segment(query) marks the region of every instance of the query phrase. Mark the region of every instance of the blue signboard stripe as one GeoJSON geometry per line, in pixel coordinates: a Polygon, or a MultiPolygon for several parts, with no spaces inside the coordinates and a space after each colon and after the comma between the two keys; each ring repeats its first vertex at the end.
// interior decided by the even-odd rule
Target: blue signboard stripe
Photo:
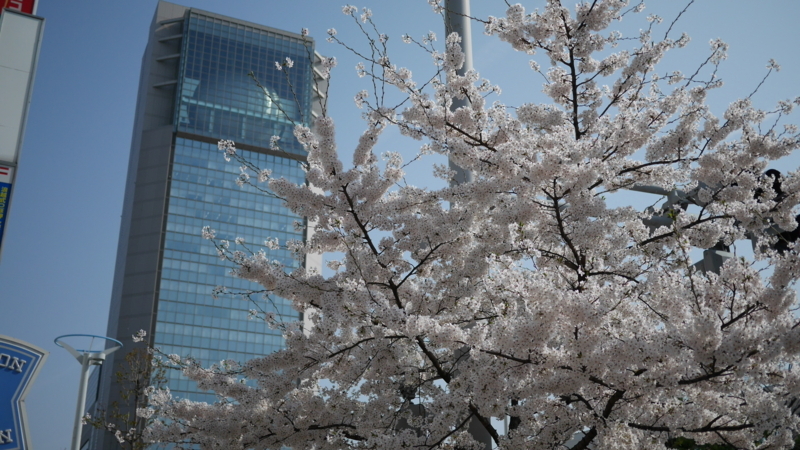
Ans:
{"type": "Polygon", "coordinates": [[[9,183],[0,182],[0,249],[2,246],[3,236],[4,232],[5,224],[7,220],[9,200],[10,200],[11,190],[12,185],[9,183]]]}

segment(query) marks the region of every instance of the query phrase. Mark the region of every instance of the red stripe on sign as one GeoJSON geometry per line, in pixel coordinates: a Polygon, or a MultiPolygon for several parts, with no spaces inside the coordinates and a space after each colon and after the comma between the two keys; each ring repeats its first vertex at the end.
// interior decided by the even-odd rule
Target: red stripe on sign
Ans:
{"type": "Polygon", "coordinates": [[[37,0],[0,0],[0,4],[4,8],[6,8],[28,14],[33,14],[34,5],[37,0]]]}
{"type": "Polygon", "coordinates": [[[7,175],[10,173],[10,169],[5,167],[0,167],[0,175],[7,175]]]}

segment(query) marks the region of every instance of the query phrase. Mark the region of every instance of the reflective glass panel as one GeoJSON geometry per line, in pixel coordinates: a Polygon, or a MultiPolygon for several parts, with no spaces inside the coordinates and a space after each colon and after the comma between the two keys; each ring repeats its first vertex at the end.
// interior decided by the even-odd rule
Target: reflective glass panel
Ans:
{"type": "Polygon", "coordinates": [[[183,52],[175,121],[178,130],[211,137],[215,139],[228,139],[238,142],[269,148],[272,136],[279,136],[282,150],[298,154],[303,154],[293,135],[293,125],[299,123],[309,123],[311,74],[312,42],[302,38],[247,26],[193,12],[189,17],[184,35],[183,52]],[[276,63],[285,64],[288,58],[293,66],[286,73],[276,69],[276,63]]]}
{"type": "MultiPolygon", "coordinates": [[[[278,331],[272,330],[262,321],[249,318],[251,309],[261,309],[276,314],[281,320],[292,321],[299,319],[299,314],[291,308],[287,300],[276,296],[252,295],[257,304],[227,296],[214,299],[211,294],[216,285],[238,291],[260,291],[262,286],[230,276],[232,263],[220,259],[212,242],[201,238],[202,227],[207,226],[217,230],[217,240],[228,240],[233,248],[236,238],[242,238],[252,251],[264,250],[269,257],[293,269],[300,265],[285,249],[271,250],[262,246],[265,240],[277,237],[283,245],[288,239],[303,240],[303,232],[294,226],[303,219],[292,213],[278,200],[257,192],[253,187],[239,187],[235,181],[239,172],[238,164],[224,160],[216,145],[178,137],[175,145],[162,265],[155,343],[163,352],[194,357],[206,366],[227,359],[241,362],[281,349],[284,343],[278,331]]],[[[305,180],[298,161],[250,151],[239,150],[243,157],[260,167],[271,169],[274,177],[282,177],[300,184],[305,180]]],[[[169,386],[178,396],[203,401],[213,399],[207,394],[199,393],[194,385],[177,372],[169,371],[169,386]]]]}

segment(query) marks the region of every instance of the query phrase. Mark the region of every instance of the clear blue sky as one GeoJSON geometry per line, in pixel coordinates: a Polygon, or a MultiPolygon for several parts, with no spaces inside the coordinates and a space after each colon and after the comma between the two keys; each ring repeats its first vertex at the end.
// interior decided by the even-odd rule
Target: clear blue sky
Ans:
{"type": "MultiPolygon", "coordinates": [[[[57,450],[69,448],[80,366],[63,350],[53,345],[53,337],[70,333],[105,334],[141,58],[156,0],[99,1],[40,0],[38,14],[47,19],[26,134],[0,266],[0,333],[46,348],[51,354],[29,396],[27,406],[33,445],[40,450],[57,450]]],[[[757,105],[770,108],[779,99],[800,96],[800,76],[800,0],[697,0],[677,26],[694,38],[688,49],[668,58],[662,69],[687,71],[705,58],[709,39],[719,37],[730,44],[729,60],[721,67],[726,86],[711,97],[713,109],[720,115],[731,100],[749,94],[762,78],[769,57],[777,59],[784,69],[772,77],[756,98],[757,105]]],[[[340,13],[343,2],[325,0],[177,0],[182,4],[291,31],[309,28],[322,54],[338,56],[340,64],[333,76],[330,110],[339,127],[338,142],[347,153],[363,128],[352,95],[369,86],[352,71],[359,59],[324,41],[326,28],[335,27],[348,42],[359,41],[351,21],[340,13]]],[[[482,35],[482,26],[473,27],[475,68],[504,90],[499,100],[511,105],[541,100],[540,81],[528,68],[528,57],[513,53],[506,44],[482,35]]],[[[432,30],[443,36],[441,21],[423,0],[368,0],[355,6],[370,6],[381,29],[395,44],[396,63],[416,68],[415,73],[430,67],[426,55],[399,41],[404,32],[418,37],[432,30]]],[[[675,0],[652,0],[644,13],[657,13],[670,21],[686,2],[675,0]]],[[[505,9],[504,0],[472,0],[475,16],[502,15],[505,9]]],[[[627,36],[644,26],[643,13],[619,24],[627,36]]],[[[385,149],[414,151],[413,145],[392,139],[385,149]]],[[[794,155],[780,165],[782,170],[800,166],[800,157],[794,155]]],[[[543,0],[522,2],[530,9],[543,5],[543,0]]],[[[431,181],[422,175],[411,181],[420,186],[431,181]]]]}

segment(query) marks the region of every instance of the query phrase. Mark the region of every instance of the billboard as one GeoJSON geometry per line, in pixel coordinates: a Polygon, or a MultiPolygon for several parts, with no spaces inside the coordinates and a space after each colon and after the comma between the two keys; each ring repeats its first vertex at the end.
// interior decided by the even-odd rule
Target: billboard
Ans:
{"type": "Polygon", "coordinates": [[[31,446],[26,424],[26,416],[24,401],[30,387],[49,353],[30,344],[5,336],[0,335],[0,450],[31,450],[31,446]]]}
{"type": "Polygon", "coordinates": [[[5,7],[0,15],[0,92],[0,254],[2,254],[2,241],[3,231],[7,227],[11,190],[14,180],[14,173],[18,167],[35,72],[36,68],[44,23],[44,19],[25,13],[36,9],[32,0],[0,0],[0,5],[5,7]]]}

